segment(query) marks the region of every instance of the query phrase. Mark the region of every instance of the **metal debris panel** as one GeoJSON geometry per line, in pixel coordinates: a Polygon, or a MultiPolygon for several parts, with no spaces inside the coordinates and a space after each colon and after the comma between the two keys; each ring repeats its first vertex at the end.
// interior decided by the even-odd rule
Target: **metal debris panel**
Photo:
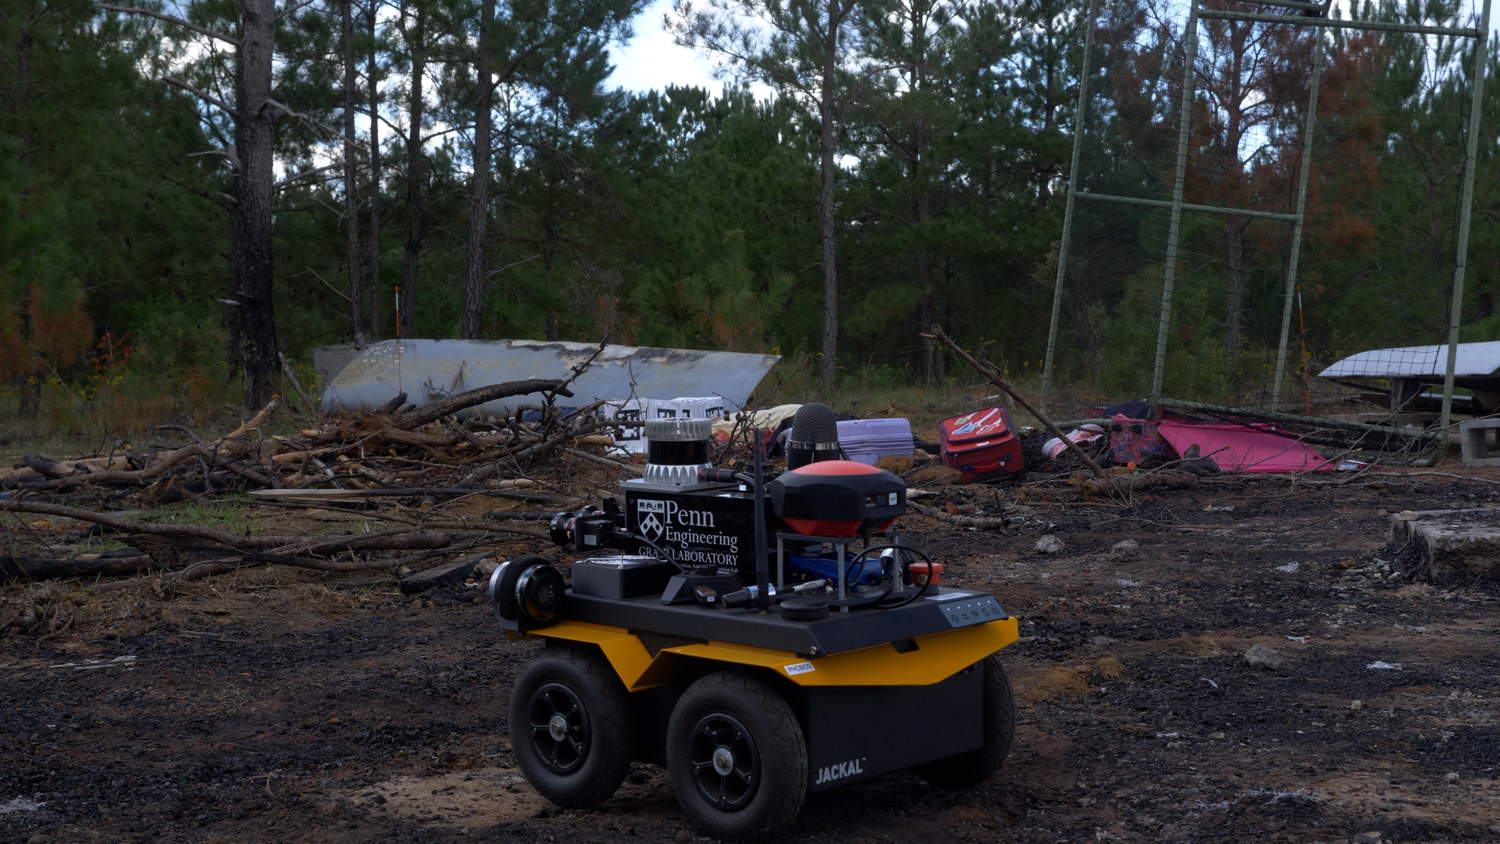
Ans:
{"type": "MultiPolygon", "coordinates": [[[[1440,379],[1445,376],[1448,345],[1437,345],[1389,348],[1364,351],[1341,360],[1319,373],[1321,377],[1417,378],[1440,379]]],[[[1500,372],[1500,341],[1458,343],[1455,372],[1456,377],[1490,376],[1500,372]]]]}
{"type": "MultiPolygon", "coordinates": [[[[327,384],[320,402],[324,410],[359,410],[377,407],[405,391],[409,402],[420,405],[434,399],[493,384],[532,378],[563,379],[572,376],[572,368],[588,360],[599,348],[597,344],[553,341],[509,340],[484,341],[415,339],[399,341],[399,369],[397,341],[387,340],[367,346],[327,384]]],[[[730,352],[608,345],[571,386],[575,396],[565,404],[579,407],[600,400],[719,396],[738,410],[780,356],[730,352]]],[[[505,398],[469,409],[469,414],[510,415],[523,406],[537,404],[538,395],[505,398]]]]}

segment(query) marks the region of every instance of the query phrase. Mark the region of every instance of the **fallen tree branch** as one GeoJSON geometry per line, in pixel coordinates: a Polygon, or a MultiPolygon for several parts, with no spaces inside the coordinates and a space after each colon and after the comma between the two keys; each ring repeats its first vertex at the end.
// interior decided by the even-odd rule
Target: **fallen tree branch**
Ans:
{"type": "Polygon", "coordinates": [[[541,392],[572,397],[572,393],[563,386],[565,382],[555,379],[529,379],[486,386],[435,401],[409,412],[392,418],[391,424],[399,429],[410,430],[477,405],[505,397],[541,392]]]}
{"type": "MultiPolygon", "coordinates": [[[[509,459],[517,463],[521,461],[546,452],[558,446],[565,441],[577,436],[577,432],[565,430],[543,441],[539,442],[511,455],[509,459]]],[[[474,469],[458,482],[458,487],[467,488],[486,480],[499,472],[501,464],[496,460],[474,469]]]]}
{"type": "Polygon", "coordinates": [[[339,489],[263,490],[251,492],[250,497],[258,499],[269,499],[280,502],[303,501],[327,502],[390,497],[427,497],[488,496],[529,503],[568,503],[571,498],[541,493],[514,492],[514,487],[529,486],[533,483],[527,479],[511,479],[497,482],[501,488],[419,487],[388,489],[367,489],[359,490],[339,489]]]}
{"type": "Polygon", "coordinates": [[[973,357],[942,330],[940,326],[935,326],[921,336],[941,341],[968,363],[977,371],[1014,400],[1043,424],[1052,435],[1060,439],[1066,448],[1077,456],[1093,473],[1122,497],[1125,492],[1115,483],[1115,479],[1076,443],[1072,442],[1053,422],[1012,387],[994,367],[973,357]]]}
{"type": "Polygon", "coordinates": [[[125,555],[86,554],[68,559],[45,559],[18,557],[0,557],[0,581],[17,581],[109,575],[137,574],[155,567],[153,560],[146,554],[129,553],[125,555]]]}
{"type": "Polygon", "coordinates": [[[907,506],[917,512],[958,526],[992,530],[997,529],[1003,529],[1008,526],[1004,518],[955,515],[934,507],[915,502],[908,499],[907,506]]]}
{"type": "MultiPolygon", "coordinates": [[[[243,468],[228,465],[250,448],[249,434],[263,426],[279,406],[279,400],[273,399],[251,418],[210,446],[194,443],[172,451],[139,470],[104,469],[97,471],[77,471],[40,483],[27,485],[30,489],[49,490],[69,489],[86,484],[100,484],[121,483],[138,484],[153,480],[178,465],[196,457],[243,475],[243,468]]],[[[271,485],[267,479],[255,472],[256,482],[271,485]]]]}
{"type": "Polygon", "coordinates": [[[638,476],[643,475],[643,469],[637,465],[590,453],[577,448],[567,447],[563,451],[568,455],[585,459],[610,468],[620,470],[638,476]]]}
{"type": "Polygon", "coordinates": [[[316,413],[316,406],[309,397],[283,353],[277,352],[282,372],[294,389],[301,400],[303,414],[312,418],[316,413]]]}
{"type": "Polygon", "coordinates": [[[199,539],[243,551],[265,550],[280,553],[313,553],[335,551],[407,550],[445,547],[450,540],[447,534],[405,530],[365,534],[343,534],[323,536],[240,535],[194,525],[148,523],[124,519],[111,515],[68,506],[42,503],[21,499],[0,502],[0,512],[26,512],[63,517],[100,524],[128,534],[173,538],[199,539]]]}
{"type": "Polygon", "coordinates": [[[1158,473],[1125,475],[1111,478],[1112,484],[1106,484],[1094,479],[1080,477],[1076,483],[1086,494],[1105,495],[1112,493],[1143,491],[1154,489],[1188,489],[1198,487],[1199,477],[1184,471],[1172,470],[1158,473]]]}
{"type": "Polygon", "coordinates": [[[73,470],[94,472],[124,467],[129,469],[130,463],[128,456],[123,454],[116,454],[111,456],[56,461],[37,455],[25,455],[22,460],[24,465],[16,468],[0,469],[0,484],[13,481],[32,480],[41,477],[59,477],[68,474],[67,469],[71,466],[73,470]],[[53,474],[41,471],[33,465],[33,461],[42,461],[53,474]]]}

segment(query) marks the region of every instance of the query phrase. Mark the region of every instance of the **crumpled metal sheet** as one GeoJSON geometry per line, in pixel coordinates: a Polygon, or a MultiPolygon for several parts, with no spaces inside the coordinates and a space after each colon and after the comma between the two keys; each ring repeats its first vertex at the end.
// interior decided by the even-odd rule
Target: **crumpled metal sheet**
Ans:
{"type": "MultiPolygon", "coordinates": [[[[1440,379],[1445,377],[1448,345],[1439,345],[1404,347],[1368,350],[1342,359],[1319,373],[1320,377],[1386,377],[1440,379]]],[[[1458,378],[1500,375],[1500,341],[1457,343],[1455,374],[1458,378]]]]}
{"type": "MultiPolygon", "coordinates": [[[[571,368],[588,360],[599,348],[597,344],[553,341],[513,340],[482,341],[413,339],[400,341],[399,373],[396,341],[388,340],[366,346],[327,386],[320,401],[323,410],[361,410],[382,406],[400,392],[407,392],[409,403],[418,405],[478,387],[531,378],[565,379],[572,375],[571,368]]],[[[608,345],[570,387],[575,398],[559,400],[559,404],[582,407],[598,400],[722,396],[734,410],[741,408],[780,356],[729,352],[608,345]]],[[[508,397],[472,408],[466,412],[501,416],[514,414],[519,407],[538,404],[539,395],[508,397]]]]}

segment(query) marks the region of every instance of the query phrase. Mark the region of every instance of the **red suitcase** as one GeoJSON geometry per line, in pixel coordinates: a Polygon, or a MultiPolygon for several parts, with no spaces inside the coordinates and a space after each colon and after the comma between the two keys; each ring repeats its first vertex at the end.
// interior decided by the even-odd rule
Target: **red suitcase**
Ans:
{"type": "Polygon", "coordinates": [[[965,482],[1021,477],[1025,468],[1021,442],[1005,408],[996,406],[945,420],[938,426],[942,457],[947,465],[963,473],[965,482]]]}

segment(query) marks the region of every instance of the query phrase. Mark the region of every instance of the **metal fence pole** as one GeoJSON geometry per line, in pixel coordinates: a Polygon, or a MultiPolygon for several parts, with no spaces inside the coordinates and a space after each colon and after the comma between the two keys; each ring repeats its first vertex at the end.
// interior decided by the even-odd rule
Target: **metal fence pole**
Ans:
{"type": "Polygon", "coordinates": [[[1182,215],[1189,144],[1193,84],[1197,47],[1198,8],[1196,0],[1192,0],[1185,30],[1185,64],[1183,74],[1179,128],[1171,214],[1166,249],[1164,275],[1159,323],[1150,397],[1154,403],[1161,398],[1165,359],[1170,320],[1182,215]]]}
{"type": "Polygon", "coordinates": [[[1055,352],[1060,322],[1060,314],[1070,243],[1087,106],[1091,69],[1092,47],[1096,25],[1094,2],[1090,0],[1085,10],[1088,22],[1082,56],[1071,163],[1069,172],[1063,225],[1059,244],[1058,263],[1050,319],[1039,407],[1045,414],[1048,408],[1054,370],[1055,352]]]}
{"type": "Polygon", "coordinates": [[[1321,36],[1314,45],[1314,58],[1308,107],[1303,136],[1304,147],[1302,152],[1295,214],[1286,279],[1284,305],[1274,378],[1272,388],[1271,407],[1278,410],[1288,350],[1290,324],[1294,300],[1304,223],[1306,199],[1324,58],[1321,36]]]}
{"type": "Polygon", "coordinates": [[[1491,0],[1484,0],[1474,51],[1471,107],[1468,121],[1465,164],[1461,190],[1459,227],[1457,232],[1456,259],[1449,320],[1448,347],[1441,412],[1441,426],[1445,429],[1450,425],[1455,374],[1457,345],[1459,340],[1475,177],[1480,124],[1482,113],[1484,80],[1487,60],[1487,47],[1490,31],[1491,0]]]}
{"type": "MultiPolygon", "coordinates": [[[[1296,213],[1275,212],[1244,208],[1236,208],[1185,202],[1180,205],[1186,211],[1190,211],[1232,216],[1240,216],[1289,222],[1296,222],[1296,213]]],[[[1076,194],[1078,198],[1143,206],[1173,209],[1174,205],[1171,201],[1136,197],[1095,193],[1089,191],[1079,190],[1076,194]]]]}
{"type": "Polygon", "coordinates": [[[1384,32],[1403,32],[1464,37],[1475,37],[1480,30],[1458,27],[1434,26],[1375,20],[1349,20],[1330,17],[1312,17],[1206,9],[1200,13],[1200,18],[1207,19],[1289,24],[1293,25],[1335,29],[1348,29],[1384,32]]]}

